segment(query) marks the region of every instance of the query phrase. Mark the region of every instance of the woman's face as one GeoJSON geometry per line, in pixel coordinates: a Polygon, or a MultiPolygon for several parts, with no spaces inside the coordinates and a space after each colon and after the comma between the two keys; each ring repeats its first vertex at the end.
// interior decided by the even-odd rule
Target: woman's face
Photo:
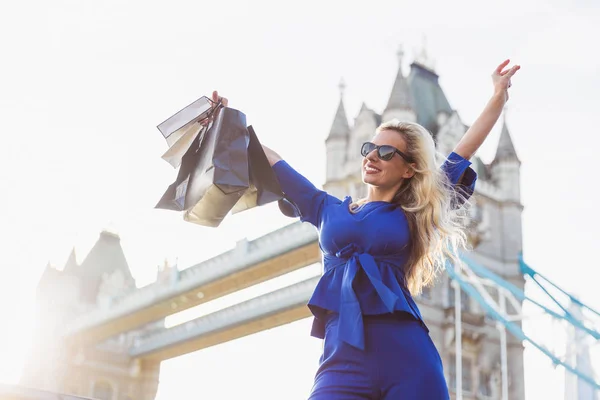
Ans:
{"type": "MultiPolygon", "coordinates": [[[[412,177],[414,171],[410,164],[406,161],[397,153],[388,161],[383,160],[378,157],[376,148],[364,157],[362,163],[362,177],[364,183],[383,189],[399,189],[404,179],[412,177]]],[[[394,130],[382,130],[370,141],[377,146],[388,145],[392,146],[406,154],[407,152],[407,145],[402,135],[394,130]]]]}

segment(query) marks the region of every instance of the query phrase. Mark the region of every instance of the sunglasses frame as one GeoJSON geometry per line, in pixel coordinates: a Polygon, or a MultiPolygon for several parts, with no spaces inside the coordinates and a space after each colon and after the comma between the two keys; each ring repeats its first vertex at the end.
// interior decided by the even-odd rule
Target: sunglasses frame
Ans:
{"type": "Polygon", "coordinates": [[[407,155],[393,146],[389,145],[384,145],[378,146],[371,142],[364,142],[361,146],[361,156],[365,157],[376,149],[378,158],[384,161],[391,161],[393,157],[396,153],[402,157],[406,162],[411,163],[413,162],[412,158],[407,155]],[[386,148],[393,149],[394,151],[389,159],[383,158],[380,152],[381,148],[386,148]],[[371,146],[370,151],[366,152],[366,154],[364,150],[367,145],[371,146]]]}

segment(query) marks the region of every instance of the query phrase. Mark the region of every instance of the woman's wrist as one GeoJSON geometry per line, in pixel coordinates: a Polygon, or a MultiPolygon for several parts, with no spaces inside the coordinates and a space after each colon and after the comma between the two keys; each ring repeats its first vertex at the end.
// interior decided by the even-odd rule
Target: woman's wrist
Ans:
{"type": "Polygon", "coordinates": [[[506,91],[501,89],[495,89],[490,101],[496,103],[500,103],[503,107],[506,102],[506,91]]]}

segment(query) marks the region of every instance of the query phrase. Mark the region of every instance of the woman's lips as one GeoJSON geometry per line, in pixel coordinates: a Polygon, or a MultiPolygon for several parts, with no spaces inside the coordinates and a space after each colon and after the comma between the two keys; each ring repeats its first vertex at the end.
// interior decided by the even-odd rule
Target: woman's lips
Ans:
{"type": "Polygon", "coordinates": [[[366,174],[375,174],[381,172],[381,170],[377,168],[370,164],[366,164],[364,168],[366,174]]]}

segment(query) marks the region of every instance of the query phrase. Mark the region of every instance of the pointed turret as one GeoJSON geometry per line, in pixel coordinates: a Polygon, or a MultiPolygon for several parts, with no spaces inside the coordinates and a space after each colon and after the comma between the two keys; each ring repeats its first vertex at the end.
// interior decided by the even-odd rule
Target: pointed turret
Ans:
{"type": "Polygon", "coordinates": [[[345,84],[343,80],[341,80],[339,85],[340,93],[340,99],[338,107],[327,140],[328,141],[334,138],[344,138],[349,135],[350,129],[348,122],[343,100],[343,95],[345,88],[345,84]]]}
{"type": "MultiPolygon", "coordinates": [[[[355,123],[354,128],[355,130],[357,128],[356,124],[360,119],[365,117],[366,115],[371,120],[378,124],[381,123],[381,116],[367,106],[365,102],[363,102],[359,111],[355,119],[355,123]]],[[[374,132],[370,132],[371,135],[374,132]]]]}
{"type": "Polygon", "coordinates": [[[505,110],[503,121],[503,125],[495,157],[493,162],[495,163],[501,161],[512,160],[521,163],[518,157],[506,122],[506,112],[505,110]]]}
{"type": "Polygon", "coordinates": [[[495,157],[491,164],[491,174],[493,179],[500,190],[503,200],[510,201],[520,204],[520,169],[521,163],[518,157],[506,123],[506,109],[504,115],[503,125],[495,157]]]}
{"type": "MultiPolygon", "coordinates": [[[[357,139],[360,142],[373,135],[376,129],[382,122],[381,116],[371,109],[363,102],[354,122],[353,130],[351,134],[351,142],[355,143],[357,139]]],[[[360,153],[351,150],[351,153],[360,158],[360,153]]]]}
{"type": "Polygon", "coordinates": [[[414,111],[414,104],[406,78],[402,72],[402,62],[404,59],[404,51],[401,45],[397,53],[398,57],[398,71],[387,105],[383,111],[383,120],[386,121],[395,118],[402,120],[416,121],[416,115],[414,111]]]}
{"type": "Polygon", "coordinates": [[[74,273],[79,266],[77,262],[76,253],[75,248],[73,247],[70,254],[68,259],[65,264],[63,271],[66,273],[74,273]]]}
{"type": "Polygon", "coordinates": [[[399,61],[398,71],[396,77],[387,105],[383,113],[383,121],[387,121],[396,118],[402,120],[416,121],[416,115],[414,111],[414,104],[407,79],[405,77],[402,71],[402,64],[404,55],[405,54],[401,46],[397,54],[399,61]]]}
{"type": "Polygon", "coordinates": [[[121,245],[119,234],[105,230],[101,232],[100,236],[87,256],[78,268],[72,274],[80,279],[81,285],[80,295],[82,300],[89,303],[94,303],[101,283],[105,275],[109,276],[118,271],[122,274],[127,286],[132,289],[135,287],[135,281],[132,276],[121,245]]]}
{"type": "Polygon", "coordinates": [[[37,288],[37,292],[38,296],[47,288],[52,286],[56,281],[56,279],[61,276],[61,272],[56,269],[50,262],[48,262],[38,282],[37,288]]]}
{"type": "Polygon", "coordinates": [[[325,186],[332,194],[337,192],[340,188],[338,182],[344,178],[344,164],[346,161],[346,151],[350,137],[350,128],[344,106],[343,97],[345,85],[342,79],[339,85],[340,93],[340,100],[329,135],[326,140],[326,181],[325,186]]]}

